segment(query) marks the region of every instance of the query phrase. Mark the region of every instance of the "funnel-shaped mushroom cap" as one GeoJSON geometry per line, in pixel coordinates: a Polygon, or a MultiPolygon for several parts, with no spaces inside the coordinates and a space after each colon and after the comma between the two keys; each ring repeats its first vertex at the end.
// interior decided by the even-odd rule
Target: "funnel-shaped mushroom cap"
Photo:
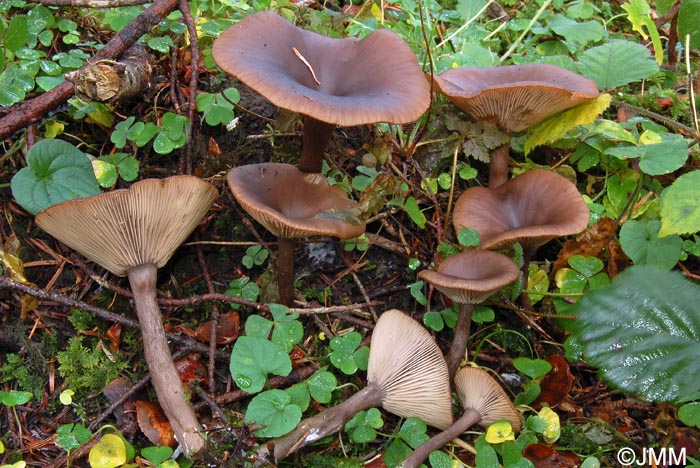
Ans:
{"type": "Polygon", "coordinates": [[[521,423],[520,414],[511,402],[509,397],[499,384],[485,370],[474,367],[463,367],[456,375],[454,380],[457,393],[464,409],[470,408],[475,410],[483,416],[480,423],[484,428],[499,420],[509,420],[515,432],[521,430],[521,423]]]}
{"type": "Polygon", "coordinates": [[[384,394],[382,405],[384,409],[402,417],[418,417],[431,426],[445,430],[452,422],[450,381],[446,363],[442,354],[429,332],[412,318],[398,310],[388,310],[381,315],[373,331],[367,375],[368,383],[378,384],[384,394]]]}
{"type": "Polygon", "coordinates": [[[116,275],[125,276],[130,268],[150,263],[154,264],[159,268],[166,264],[174,252],[191,233],[204,216],[219,193],[212,184],[192,176],[174,176],[166,179],[146,179],[135,183],[128,189],[116,190],[86,198],[67,201],[52,206],[38,213],[35,218],[37,225],[54,237],[116,275]]]}
{"type": "Polygon", "coordinates": [[[377,30],[361,40],[354,38],[334,39],[298,28],[274,12],[266,11],[250,15],[226,30],[213,44],[212,55],[218,66],[227,73],[239,79],[279,107],[303,114],[327,123],[348,126],[368,124],[380,122],[406,123],[416,120],[429,107],[430,95],[429,85],[410,47],[397,35],[387,30],[377,30]]]}
{"type": "Polygon", "coordinates": [[[450,69],[434,77],[435,89],[447,96],[455,105],[469,114],[474,120],[491,122],[507,133],[517,132],[530,127],[550,116],[581,103],[598,97],[599,92],[595,82],[568,70],[550,64],[524,64],[485,68],[473,68],[465,67],[450,69]]]}
{"type": "Polygon", "coordinates": [[[315,173],[304,173],[292,165],[276,163],[263,163],[236,167],[230,171],[227,177],[229,187],[241,207],[275,236],[291,239],[312,236],[331,236],[343,239],[357,237],[365,232],[365,225],[357,217],[357,203],[347,197],[346,193],[339,187],[329,185],[323,175],[315,173]]]}
{"type": "Polygon", "coordinates": [[[464,227],[476,230],[480,235],[482,249],[496,249],[519,241],[526,248],[536,248],[556,237],[579,233],[586,228],[590,215],[589,210],[576,186],[567,179],[553,172],[542,170],[532,170],[516,177],[495,189],[479,187],[473,187],[466,190],[459,197],[454,208],[453,224],[457,232],[464,227]]]}
{"type": "Polygon", "coordinates": [[[519,275],[519,268],[510,258],[499,253],[486,250],[471,250],[450,256],[439,265],[436,271],[430,270],[424,270],[419,273],[419,277],[428,282],[455,302],[463,304],[477,304],[482,302],[501,288],[515,281],[519,275]]]}

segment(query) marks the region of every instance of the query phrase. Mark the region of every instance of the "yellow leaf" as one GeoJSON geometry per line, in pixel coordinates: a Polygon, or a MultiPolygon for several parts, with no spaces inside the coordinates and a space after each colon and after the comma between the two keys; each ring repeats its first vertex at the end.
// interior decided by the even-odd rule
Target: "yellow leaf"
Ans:
{"type": "Polygon", "coordinates": [[[502,420],[504,421],[499,421],[492,424],[488,427],[485,437],[486,441],[491,444],[502,443],[502,442],[515,440],[515,437],[511,423],[506,420],[502,420]]]}
{"type": "Polygon", "coordinates": [[[92,448],[89,453],[89,463],[92,468],[114,468],[122,466],[126,463],[126,447],[123,440],[119,436],[112,434],[108,434],[103,436],[99,443],[92,448]]]}
{"type": "Polygon", "coordinates": [[[528,130],[524,148],[526,156],[533,149],[538,146],[551,143],[563,137],[571,129],[578,125],[584,125],[592,122],[608,107],[611,101],[611,96],[604,92],[595,99],[554,115],[534,126],[528,130]]]}
{"type": "Polygon", "coordinates": [[[544,430],[543,435],[545,442],[550,444],[554,442],[559,439],[560,433],[560,422],[558,414],[546,405],[539,411],[538,416],[542,419],[547,423],[547,428],[544,430]]]}
{"type": "Polygon", "coordinates": [[[29,283],[25,276],[23,263],[21,259],[16,255],[0,249],[0,261],[4,270],[8,273],[12,280],[25,284],[29,283]]]}
{"type": "Polygon", "coordinates": [[[376,20],[381,21],[382,19],[382,11],[379,6],[375,3],[373,3],[370,10],[372,15],[376,20]]]}
{"type": "Polygon", "coordinates": [[[3,443],[1,439],[0,442],[0,454],[3,454],[5,452],[5,448],[3,443]]]}

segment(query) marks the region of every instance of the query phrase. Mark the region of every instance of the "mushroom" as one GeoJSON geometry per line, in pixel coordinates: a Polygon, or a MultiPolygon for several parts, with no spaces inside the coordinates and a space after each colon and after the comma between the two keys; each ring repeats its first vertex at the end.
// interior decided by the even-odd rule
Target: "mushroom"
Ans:
{"type": "Polygon", "coordinates": [[[436,271],[430,270],[422,270],[418,276],[432,285],[459,305],[459,313],[453,340],[446,358],[450,376],[454,376],[456,371],[465,355],[474,305],[484,301],[498,290],[513,282],[518,278],[519,272],[518,266],[509,258],[502,254],[486,250],[471,250],[450,256],[439,265],[436,271]]]}
{"type": "Polygon", "coordinates": [[[431,426],[444,429],[452,424],[451,396],[448,372],[443,356],[429,332],[413,319],[401,311],[393,309],[382,313],[373,331],[367,373],[367,386],[338,405],[324,410],[312,417],[305,419],[290,434],[269,441],[259,454],[268,458],[272,449],[275,460],[280,460],[299,448],[337,431],[359,411],[380,406],[386,410],[401,417],[418,417],[431,426]]]}
{"type": "Polygon", "coordinates": [[[117,276],[128,276],[143,337],[144,354],[159,402],[172,426],[175,437],[189,455],[201,450],[205,443],[202,430],[176,369],[169,349],[156,298],[157,269],[165,265],[178,247],[191,233],[207,212],[219,192],[212,184],[191,176],[175,176],[163,180],[149,179],[134,183],[129,189],[114,190],[87,198],[67,201],[52,206],[38,213],[35,218],[37,225],[54,237],[117,276]]]}
{"type": "Polygon", "coordinates": [[[473,425],[478,424],[485,428],[496,421],[506,420],[510,422],[515,433],[520,431],[522,425],[519,413],[504,390],[485,370],[475,367],[465,367],[460,370],[455,377],[454,381],[459,400],[464,410],[463,415],[459,418],[448,428],[430,439],[417,448],[402,464],[400,468],[418,468],[431,452],[438,449],[457,437],[473,425]]]}
{"type": "MultiPolygon", "coordinates": [[[[536,249],[553,238],[578,233],[585,229],[589,220],[590,212],[583,198],[574,184],[564,177],[550,171],[542,170],[532,170],[522,174],[495,188],[473,187],[466,190],[460,195],[454,207],[453,222],[456,231],[465,227],[476,230],[480,236],[482,249],[496,249],[505,247],[517,242],[523,246],[524,263],[523,268],[525,288],[527,287],[528,271],[530,258],[536,249]]],[[[526,293],[521,298],[526,299],[526,293]]]]}
{"type": "Polygon", "coordinates": [[[218,66],[224,71],[245,83],[278,107],[304,115],[303,146],[298,167],[305,172],[320,172],[325,148],[336,125],[353,126],[384,122],[403,124],[416,120],[426,111],[430,102],[430,87],[411,48],[397,35],[387,30],[377,30],[362,39],[352,38],[334,39],[298,28],[274,12],[264,11],[248,16],[227,29],[213,42],[212,55],[218,66]]]}
{"type": "MultiPolygon", "coordinates": [[[[557,113],[598,97],[599,91],[595,82],[568,70],[550,64],[525,64],[499,67],[479,68],[462,67],[447,70],[439,75],[434,76],[435,89],[446,96],[459,108],[466,112],[476,121],[493,123],[509,135],[526,129],[557,113]]],[[[507,181],[508,161],[510,141],[493,150],[490,156],[489,187],[495,188],[507,181]]]]}
{"type": "Polygon", "coordinates": [[[274,235],[278,237],[278,247],[277,270],[280,301],[283,305],[292,306],[294,295],[293,271],[294,267],[294,246],[298,238],[313,236],[331,236],[343,239],[358,237],[365,231],[365,225],[357,216],[357,203],[349,198],[340,187],[329,185],[325,177],[319,173],[304,173],[293,165],[277,163],[263,163],[236,167],[229,172],[227,177],[229,188],[242,208],[274,235]]]}

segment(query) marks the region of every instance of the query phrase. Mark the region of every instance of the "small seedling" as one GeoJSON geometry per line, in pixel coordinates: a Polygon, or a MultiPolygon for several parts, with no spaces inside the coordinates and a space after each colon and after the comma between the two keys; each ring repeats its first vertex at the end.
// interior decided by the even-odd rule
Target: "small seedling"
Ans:
{"type": "Polygon", "coordinates": [[[255,245],[247,248],[246,253],[243,257],[241,261],[244,266],[249,269],[253,268],[255,266],[262,266],[267,259],[269,255],[269,251],[260,245],[255,245]]]}

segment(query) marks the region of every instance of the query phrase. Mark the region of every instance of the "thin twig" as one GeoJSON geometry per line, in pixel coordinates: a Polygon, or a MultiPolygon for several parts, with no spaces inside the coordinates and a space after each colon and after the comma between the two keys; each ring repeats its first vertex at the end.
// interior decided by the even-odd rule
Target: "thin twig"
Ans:
{"type": "Polygon", "coordinates": [[[292,49],[297,58],[299,58],[302,62],[308,69],[310,72],[316,84],[320,86],[321,84],[316,75],[314,70],[311,65],[303,55],[294,47],[292,47],[292,49]]]}
{"type": "MultiPolygon", "coordinates": [[[[219,322],[219,311],[215,301],[212,305],[212,310],[210,319],[211,323],[209,352],[208,363],[208,369],[209,391],[213,393],[215,389],[215,357],[217,341],[217,330],[219,322]]],[[[211,294],[215,293],[215,290],[201,247],[196,247],[197,256],[209,293],[211,294]]]]}

